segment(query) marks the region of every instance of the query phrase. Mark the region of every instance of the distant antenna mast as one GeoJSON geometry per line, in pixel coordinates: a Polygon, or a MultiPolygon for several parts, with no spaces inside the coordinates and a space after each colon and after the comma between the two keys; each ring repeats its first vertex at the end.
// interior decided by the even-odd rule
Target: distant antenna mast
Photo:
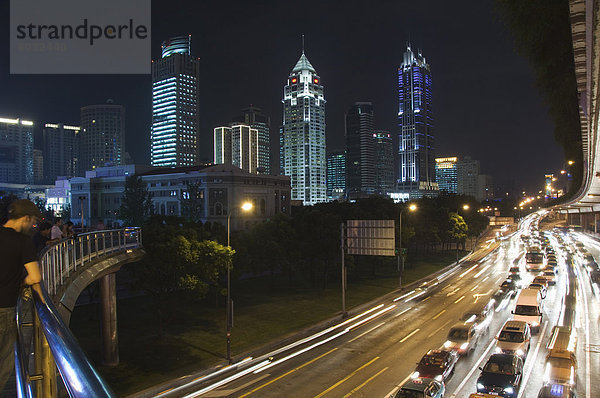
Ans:
{"type": "Polygon", "coordinates": [[[302,54],[304,54],[305,40],[304,34],[302,34],[302,54]]]}

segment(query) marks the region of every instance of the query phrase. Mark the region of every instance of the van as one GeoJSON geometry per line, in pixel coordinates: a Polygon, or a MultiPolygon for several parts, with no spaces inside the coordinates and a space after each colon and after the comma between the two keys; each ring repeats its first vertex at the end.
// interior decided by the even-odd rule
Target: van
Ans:
{"type": "Polygon", "coordinates": [[[530,288],[521,290],[518,297],[515,308],[512,312],[514,320],[523,321],[528,323],[533,333],[538,333],[542,320],[542,301],[540,293],[538,289],[530,288]]]}
{"type": "Polygon", "coordinates": [[[555,326],[550,337],[547,347],[549,351],[546,358],[543,380],[544,383],[559,383],[571,386],[575,386],[577,366],[575,354],[576,346],[576,331],[567,326],[555,326]]]}

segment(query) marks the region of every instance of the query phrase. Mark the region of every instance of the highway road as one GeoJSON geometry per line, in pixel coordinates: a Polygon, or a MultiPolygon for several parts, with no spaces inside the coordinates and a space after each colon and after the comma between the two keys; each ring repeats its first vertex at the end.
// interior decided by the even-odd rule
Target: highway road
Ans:
{"type": "MultiPolygon", "coordinates": [[[[440,348],[447,339],[448,330],[465,312],[488,300],[507,276],[510,266],[519,265],[525,284],[534,278],[524,268],[524,247],[519,236],[528,230],[535,217],[530,217],[523,222],[518,232],[496,243],[488,242],[495,250],[475,253],[458,267],[425,282],[419,287],[402,293],[316,334],[258,358],[249,359],[245,362],[220,371],[222,375],[216,378],[204,378],[166,393],[161,396],[215,397],[388,397],[410,378],[418,361],[430,349],[440,348]]],[[[578,363],[577,380],[578,397],[600,397],[600,380],[591,377],[600,371],[599,297],[594,292],[587,275],[576,262],[575,270],[579,278],[576,325],[578,334],[577,359],[578,363]]],[[[530,351],[525,363],[522,386],[518,397],[536,397],[541,385],[550,332],[560,317],[562,297],[565,293],[567,273],[564,258],[558,250],[559,272],[556,286],[550,287],[544,301],[545,313],[539,333],[532,338],[530,351]]],[[[446,383],[446,397],[467,397],[475,391],[480,369],[495,349],[495,338],[505,321],[511,319],[515,301],[514,297],[495,312],[488,333],[481,336],[474,352],[458,361],[455,373],[446,383]]],[[[600,255],[600,243],[580,234],[574,238],[585,243],[586,247],[597,259],[600,255]]]]}

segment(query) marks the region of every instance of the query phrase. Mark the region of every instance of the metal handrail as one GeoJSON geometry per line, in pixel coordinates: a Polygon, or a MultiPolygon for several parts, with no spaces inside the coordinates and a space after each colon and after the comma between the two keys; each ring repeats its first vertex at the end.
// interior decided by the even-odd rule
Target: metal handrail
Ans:
{"type": "Polygon", "coordinates": [[[141,229],[137,227],[116,230],[98,231],[80,234],[75,238],[67,239],[53,245],[43,252],[40,259],[40,266],[42,274],[42,283],[25,290],[31,292],[20,297],[17,304],[17,322],[18,332],[15,347],[15,364],[17,391],[19,397],[57,397],[56,374],[56,367],[70,397],[111,397],[115,396],[85,355],[69,329],[60,316],[51,298],[56,296],[70,277],[84,266],[102,257],[118,252],[128,251],[142,246],[141,229]],[[27,326],[31,328],[31,341],[27,342],[25,330],[27,326]],[[30,372],[30,353],[33,353],[34,371],[30,372]],[[42,385],[37,385],[33,388],[32,381],[40,381],[42,385]],[[28,314],[32,319],[28,320],[28,314]]]}

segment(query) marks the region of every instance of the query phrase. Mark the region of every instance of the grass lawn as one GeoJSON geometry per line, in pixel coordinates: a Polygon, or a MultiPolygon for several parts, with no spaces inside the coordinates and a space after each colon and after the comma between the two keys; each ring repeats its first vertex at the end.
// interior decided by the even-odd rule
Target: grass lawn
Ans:
{"type": "MultiPolygon", "coordinates": [[[[201,301],[195,301],[183,295],[174,295],[167,300],[168,320],[165,324],[163,337],[159,337],[157,316],[154,303],[147,297],[118,300],[118,323],[120,358],[121,364],[114,368],[99,366],[99,370],[119,396],[127,395],[159,383],[209,367],[223,361],[225,356],[225,307],[201,301]]],[[[238,280],[232,288],[234,303],[234,326],[232,330],[231,350],[233,357],[334,316],[341,311],[341,295],[338,281],[332,281],[331,286],[324,289],[276,289],[269,286],[278,286],[277,282],[266,278],[238,280]]],[[[349,281],[346,299],[347,310],[391,292],[398,286],[398,278],[395,267],[379,268],[374,276],[357,278],[349,281]]],[[[101,355],[100,338],[100,313],[98,303],[76,307],[72,315],[70,327],[93,363],[99,364],[101,355]]],[[[445,267],[456,259],[454,251],[409,258],[403,277],[403,286],[445,267]]]]}

